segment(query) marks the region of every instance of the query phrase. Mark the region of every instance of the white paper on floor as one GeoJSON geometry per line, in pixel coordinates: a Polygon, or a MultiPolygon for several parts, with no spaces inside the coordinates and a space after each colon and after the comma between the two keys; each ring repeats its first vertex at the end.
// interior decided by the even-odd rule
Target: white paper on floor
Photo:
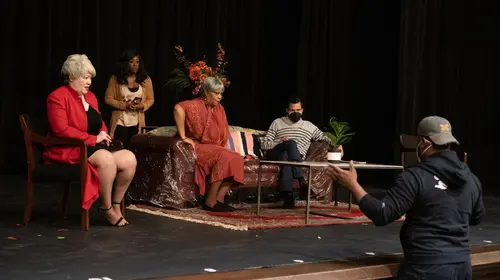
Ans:
{"type": "Polygon", "coordinates": [[[305,261],[301,260],[294,260],[294,262],[298,263],[302,263],[305,261]]]}
{"type": "Polygon", "coordinates": [[[211,268],[205,268],[204,271],[209,272],[216,272],[216,270],[211,268]]]}

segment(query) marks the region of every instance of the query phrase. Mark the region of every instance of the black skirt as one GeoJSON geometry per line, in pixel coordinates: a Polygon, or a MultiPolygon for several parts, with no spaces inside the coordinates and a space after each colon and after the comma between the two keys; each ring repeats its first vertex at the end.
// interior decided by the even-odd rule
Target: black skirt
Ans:
{"type": "MultiPolygon", "coordinates": [[[[90,106],[89,107],[87,111],[86,111],[88,123],[88,127],[87,132],[88,133],[92,135],[97,135],[102,126],[102,118],[100,114],[94,109],[90,106]]],[[[96,146],[88,146],[87,149],[87,157],[89,157],[93,155],[97,150],[104,149],[111,152],[113,152],[123,149],[120,147],[112,146],[108,146],[101,144],[96,144],[96,146]]]]}
{"type": "Polygon", "coordinates": [[[122,149],[121,147],[113,146],[107,146],[99,144],[95,145],[97,146],[88,146],[87,149],[87,157],[89,157],[95,153],[97,151],[101,149],[104,149],[110,152],[114,152],[118,151],[122,149]]]}

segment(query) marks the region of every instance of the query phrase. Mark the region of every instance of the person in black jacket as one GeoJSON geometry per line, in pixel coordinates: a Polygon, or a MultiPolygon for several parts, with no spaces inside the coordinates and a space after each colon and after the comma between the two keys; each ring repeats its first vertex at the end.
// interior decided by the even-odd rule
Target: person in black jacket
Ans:
{"type": "Polygon", "coordinates": [[[404,258],[398,273],[398,279],[472,279],[469,238],[469,227],[480,223],[484,214],[484,208],[482,200],[482,188],[479,180],[471,171],[466,164],[460,161],[456,153],[450,149],[450,144],[459,144],[452,134],[451,124],[446,119],[436,116],[431,116],[423,119],[418,125],[417,134],[420,138],[416,151],[419,163],[403,172],[397,177],[395,184],[380,201],[366,192],[357,182],[357,174],[351,161],[349,170],[343,170],[331,164],[328,171],[339,183],[348,187],[358,201],[360,209],[377,226],[384,226],[406,215],[400,234],[400,239],[404,253],[404,258]]]}

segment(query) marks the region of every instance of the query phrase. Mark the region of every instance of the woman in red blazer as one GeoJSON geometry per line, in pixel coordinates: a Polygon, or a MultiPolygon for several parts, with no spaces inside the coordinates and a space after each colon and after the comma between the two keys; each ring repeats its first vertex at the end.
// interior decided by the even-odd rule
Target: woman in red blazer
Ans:
{"type": "MultiPolygon", "coordinates": [[[[102,203],[99,210],[103,211],[107,220],[114,226],[124,226],[129,223],[124,219],[120,209],[120,203],[135,173],[136,165],[136,159],[134,154],[128,150],[119,150],[113,149],[109,146],[111,138],[108,134],[108,130],[100,115],[96,97],[89,89],[92,79],[96,74],[95,69],[86,55],[74,54],[69,56],[62,66],[61,72],[65,77],[67,84],[53,91],[47,98],[47,104],[48,118],[51,129],[50,135],[55,136],[84,140],[88,148],[88,171],[87,183],[85,187],[82,208],[88,210],[96,199],[100,196],[102,203]]],[[[44,154],[45,161],[55,163],[78,164],[80,155],[80,147],[54,146],[47,148],[44,154]]]]}

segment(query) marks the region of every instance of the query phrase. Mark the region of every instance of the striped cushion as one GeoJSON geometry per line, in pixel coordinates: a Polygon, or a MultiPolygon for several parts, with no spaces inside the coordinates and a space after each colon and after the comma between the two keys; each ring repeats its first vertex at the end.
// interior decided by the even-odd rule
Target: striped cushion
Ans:
{"type": "Polygon", "coordinates": [[[265,137],[265,134],[252,134],[254,143],[254,153],[258,158],[263,159],[263,154],[261,148],[261,143],[265,137]]]}
{"type": "Polygon", "coordinates": [[[254,136],[249,132],[243,132],[235,131],[230,133],[227,144],[227,148],[236,152],[246,159],[258,158],[257,157],[254,151],[254,136]]]}

